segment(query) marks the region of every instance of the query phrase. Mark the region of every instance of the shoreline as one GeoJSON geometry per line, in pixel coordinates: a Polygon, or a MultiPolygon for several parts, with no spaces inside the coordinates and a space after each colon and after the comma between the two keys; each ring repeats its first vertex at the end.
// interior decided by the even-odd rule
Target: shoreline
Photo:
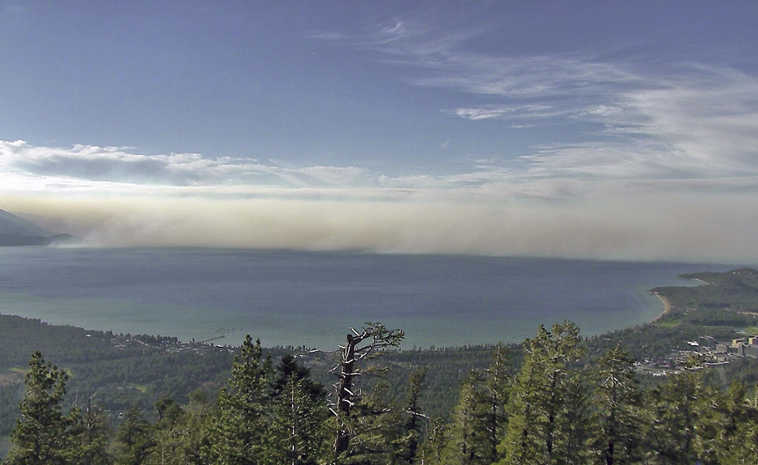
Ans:
{"type": "Polygon", "coordinates": [[[671,313],[672,307],[671,303],[668,298],[658,292],[651,292],[651,294],[655,295],[660,301],[663,305],[663,311],[655,318],[650,322],[653,323],[659,320],[669,313],[671,313]]]}
{"type": "MultiPolygon", "coordinates": [[[[657,291],[651,290],[649,293],[657,297],[663,306],[663,311],[659,315],[648,323],[655,323],[666,315],[672,312],[672,305],[670,300],[664,295],[657,291]]],[[[694,281],[699,283],[698,286],[708,286],[713,284],[709,282],[699,278],[688,278],[689,280],[694,281]]]]}

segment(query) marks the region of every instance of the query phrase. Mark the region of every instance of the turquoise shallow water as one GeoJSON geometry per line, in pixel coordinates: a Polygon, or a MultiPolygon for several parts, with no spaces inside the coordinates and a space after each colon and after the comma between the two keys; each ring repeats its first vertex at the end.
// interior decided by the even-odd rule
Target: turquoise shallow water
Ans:
{"type": "Polygon", "coordinates": [[[343,336],[347,328],[373,319],[407,330],[407,346],[454,345],[517,341],[532,334],[538,324],[570,319],[578,323],[586,335],[647,322],[662,312],[661,304],[646,291],[658,285],[691,284],[676,277],[682,273],[706,270],[721,271],[730,267],[710,264],[644,263],[463,256],[392,255],[215,249],[91,249],[27,247],[0,249],[0,312],[38,318],[52,323],[123,332],[174,335],[186,339],[205,339],[223,335],[219,342],[237,344],[248,331],[268,345],[334,346],[343,336]]]}

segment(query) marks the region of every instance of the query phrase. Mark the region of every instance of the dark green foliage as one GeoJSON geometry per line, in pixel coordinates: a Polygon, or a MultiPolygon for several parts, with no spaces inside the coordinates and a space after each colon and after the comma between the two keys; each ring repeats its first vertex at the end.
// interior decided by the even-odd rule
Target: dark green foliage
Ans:
{"type": "Polygon", "coordinates": [[[232,375],[227,386],[220,392],[218,400],[218,413],[211,437],[211,453],[215,463],[226,465],[243,465],[264,462],[265,452],[264,447],[269,439],[266,433],[267,425],[266,411],[269,407],[268,401],[270,397],[269,386],[272,376],[272,372],[269,361],[264,359],[259,341],[253,343],[251,337],[247,335],[235,359],[232,370],[232,375]]]}
{"type": "Polygon", "coordinates": [[[444,456],[445,448],[449,441],[448,426],[445,421],[439,418],[433,418],[430,422],[427,429],[426,437],[421,450],[420,462],[426,465],[443,465],[447,463],[444,456]]]}
{"type": "Polygon", "coordinates": [[[744,268],[722,273],[711,272],[686,274],[681,276],[688,279],[698,279],[708,284],[694,287],[662,287],[653,290],[666,296],[671,303],[673,312],[679,313],[694,310],[701,311],[718,310],[741,311],[758,311],[758,270],[744,268]]]}
{"type": "Polygon", "coordinates": [[[725,393],[719,393],[717,420],[712,422],[711,426],[718,429],[712,433],[721,439],[716,445],[714,453],[717,462],[725,464],[747,464],[750,457],[758,457],[758,404],[745,400],[749,397],[744,384],[734,382],[725,393]]]}
{"type": "Polygon", "coordinates": [[[471,379],[464,383],[461,389],[459,401],[453,412],[452,418],[443,456],[446,463],[453,465],[470,465],[478,462],[479,459],[474,442],[474,426],[476,411],[478,407],[474,393],[475,387],[475,383],[471,379]]]}
{"type": "Polygon", "coordinates": [[[509,421],[507,432],[500,445],[500,450],[504,457],[502,464],[538,464],[585,463],[586,450],[584,443],[586,438],[578,436],[577,423],[589,416],[588,405],[581,397],[580,378],[572,368],[583,354],[578,328],[572,323],[555,324],[550,331],[541,326],[535,338],[525,341],[526,358],[513,386],[508,407],[509,421]],[[574,406],[568,402],[580,402],[574,406]]]}
{"type": "Polygon", "coordinates": [[[508,415],[505,409],[508,403],[512,384],[512,376],[511,367],[508,359],[509,353],[508,349],[502,344],[496,347],[490,367],[475,376],[476,388],[473,393],[477,407],[474,412],[473,421],[474,436],[473,443],[481,463],[490,464],[502,459],[502,454],[498,452],[498,444],[505,432],[508,421],[508,415]]]}
{"type": "Polygon", "coordinates": [[[633,369],[633,359],[618,345],[606,353],[594,368],[594,382],[595,388],[593,401],[596,412],[597,430],[594,436],[594,446],[600,459],[599,462],[606,465],[624,465],[637,462],[641,458],[643,418],[641,414],[642,400],[640,388],[633,369]]]}
{"type": "Polygon", "coordinates": [[[64,371],[44,360],[40,352],[35,352],[29,364],[30,371],[25,376],[26,391],[20,406],[21,415],[12,434],[12,447],[6,463],[10,465],[61,465],[69,463],[67,459],[71,452],[69,429],[70,419],[65,416],[62,410],[62,404],[65,391],[65,384],[68,377],[64,371]]]}
{"type": "MultiPolygon", "coordinates": [[[[64,367],[72,375],[67,383],[67,391],[71,394],[65,398],[62,406],[64,410],[73,406],[77,399],[94,398],[105,417],[115,424],[120,422],[119,415],[136,405],[152,420],[154,413],[152,407],[161,397],[171,397],[180,402],[187,402],[189,393],[200,387],[215,392],[228,375],[233,355],[233,350],[200,344],[180,344],[176,338],[165,337],[120,335],[109,332],[93,331],[67,326],[54,326],[35,320],[0,314],[0,339],[3,343],[0,353],[0,436],[9,434],[18,416],[18,406],[23,394],[23,375],[19,373],[35,350],[41,349],[52,362],[64,367]]],[[[283,353],[282,349],[271,349],[268,353],[277,354],[283,353]]]]}
{"type": "Polygon", "coordinates": [[[458,464],[475,464],[490,465],[503,457],[498,450],[498,444],[504,434],[508,418],[505,408],[507,404],[512,384],[511,368],[508,358],[508,349],[500,344],[495,349],[490,367],[484,370],[473,370],[462,388],[458,404],[454,411],[445,457],[448,462],[458,464]]]}
{"type": "Polygon", "coordinates": [[[664,318],[656,322],[622,330],[615,331],[599,336],[588,338],[586,344],[590,358],[595,359],[602,357],[607,351],[620,344],[635,360],[656,359],[669,355],[673,350],[684,350],[688,348],[687,341],[696,340],[703,336],[708,336],[720,340],[728,340],[738,335],[734,328],[723,326],[702,326],[686,323],[670,326],[662,325],[668,320],[664,318]]]}
{"type": "Polygon", "coordinates": [[[126,413],[123,421],[117,431],[115,436],[116,444],[116,463],[120,465],[141,465],[146,462],[147,458],[155,444],[152,425],[144,419],[139,409],[135,408],[131,408],[126,413]]]}
{"type": "MultiPolygon", "coordinates": [[[[82,363],[114,358],[116,355],[112,349],[111,338],[111,333],[101,332],[93,332],[80,328],[68,326],[53,326],[36,319],[30,319],[8,315],[0,315],[0,333],[3,339],[3,349],[0,353],[0,368],[20,367],[26,364],[32,352],[37,351],[47,354],[56,354],[56,363],[82,363]]],[[[122,358],[130,353],[125,351],[120,354],[122,358]]]]}
{"type": "MultiPolygon", "coordinates": [[[[17,384],[15,383],[3,386],[0,386],[0,434],[8,436],[13,429],[19,417],[19,403],[23,397],[24,389],[23,380],[17,384]]],[[[5,455],[8,451],[6,446],[5,450],[0,451],[0,455],[5,455]]]]}
{"type": "MultiPolygon", "coordinates": [[[[191,392],[200,388],[214,397],[229,376],[234,355],[238,349],[216,347],[200,344],[179,344],[174,338],[120,335],[65,326],[48,325],[39,321],[4,315],[0,315],[0,340],[7,342],[1,355],[7,359],[5,373],[0,366],[0,436],[10,434],[18,415],[18,406],[23,394],[23,374],[17,373],[27,362],[35,347],[44,348],[53,361],[73,375],[66,386],[70,395],[64,399],[63,409],[71,407],[77,399],[94,398],[111,424],[117,426],[123,419],[123,412],[134,406],[138,407],[148,420],[155,421],[157,412],[153,407],[160,399],[168,397],[181,404],[187,403],[191,392]]],[[[434,417],[448,417],[458,397],[459,387],[471,368],[486,369],[493,352],[492,346],[469,346],[457,348],[420,349],[383,352],[383,363],[391,369],[385,374],[393,398],[404,398],[407,394],[406,378],[417,367],[428,367],[424,390],[420,393],[419,402],[425,412],[434,417]]],[[[304,361],[310,366],[314,386],[319,383],[331,385],[334,379],[327,371],[334,364],[331,354],[310,354],[304,361]]],[[[263,349],[264,354],[276,359],[298,350],[292,347],[263,349]]],[[[510,364],[515,364],[521,355],[516,351],[510,364]]],[[[374,381],[368,378],[364,383],[368,389],[374,381]]]]}
{"type": "Polygon", "coordinates": [[[704,391],[696,373],[686,373],[673,377],[665,383],[653,390],[650,398],[652,419],[648,436],[646,442],[650,445],[652,455],[662,464],[671,464],[694,463],[698,457],[696,449],[700,438],[697,427],[702,415],[701,404],[704,391]]]}
{"type": "Polygon", "coordinates": [[[156,423],[154,437],[156,443],[152,450],[145,464],[176,465],[203,465],[211,463],[210,449],[212,442],[211,434],[214,419],[214,406],[209,404],[205,395],[199,392],[193,395],[189,404],[183,408],[169,401],[159,403],[155,408],[165,412],[156,423]]]}
{"type": "Polygon", "coordinates": [[[392,458],[392,450],[390,442],[395,439],[397,415],[393,411],[388,387],[386,383],[379,383],[371,391],[362,396],[354,405],[350,417],[346,418],[341,427],[350,432],[350,442],[348,448],[337,455],[335,462],[340,465],[377,465],[389,463],[392,458]]]}
{"type": "Polygon", "coordinates": [[[272,396],[276,397],[280,396],[287,386],[293,382],[301,382],[301,387],[309,396],[312,400],[317,401],[324,398],[326,393],[322,384],[315,382],[311,379],[310,369],[301,364],[298,364],[294,356],[287,354],[281,358],[280,362],[276,367],[276,376],[273,383],[272,390],[272,396]]]}
{"type": "Polygon", "coordinates": [[[77,408],[73,409],[70,414],[70,433],[72,445],[68,463],[72,465],[108,465],[113,463],[113,457],[107,452],[109,441],[109,430],[106,418],[101,409],[96,406],[89,405],[86,409],[82,410],[77,408]]]}
{"type": "Polygon", "coordinates": [[[275,398],[270,426],[270,433],[271,441],[267,450],[267,457],[268,463],[276,464],[309,465],[316,465],[321,457],[325,456],[328,446],[327,441],[329,430],[324,426],[328,419],[328,412],[325,407],[325,394],[320,390],[314,391],[312,382],[306,377],[299,377],[292,371],[288,382],[283,385],[275,398]]]}
{"type": "MultiPolygon", "coordinates": [[[[328,358],[314,354],[307,369],[292,356],[283,356],[274,368],[267,353],[249,335],[236,353],[230,377],[214,402],[216,381],[191,392],[184,386],[178,399],[160,396],[149,413],[133,407],[115,418],[118,429],[111,435],[108,418],[96,404],[68,409],[65,402],[67,373],[44,360],[38,352],[32,358],[8,464],[177,465],[247,464],[266,465],[368,465],[617,464],[661,465],[687,463],[709,465],[754,464],[758,445],[758,393],[752,388],[758,380],[758,362],[745,358],[717,368],[699,369],[702,363],[660,380],[642,379],[635,372],[634,357],[624,350],[619,332],[584,342],[574,324],[566,322],[538,332],[520,347],[395,351],[402,334],[375,323],[352,333],[353,350],[339,350],[338,387],[350,389],[341,399],[350,408],[329,409],[324,389],[309,373],[326,373],[328,358]],[[458,391],[456,408],[437,416],[429,414],[426,388],[435,380],[434,388],[446,398],[465,372],[466,380],[458,391]],[[335,455],[335,440],[344,431],[348,446],[335,455]],[[445,391],[440,391],[441,372],[451,376],[445,391]],[[370,359],[374,354],[383,354],[382,366],[370,359]],[[371,380],[362,378],[371,373],[382,375],[371,380]],[[345,372],[353,378],[347,386],[345,372]]],[[[183,363],[180,354],[155,352],[144,356],[169,372],[182,372],[163,363],[183,363]]],[[[630,331],[641,339],[665,331],[698,327],[685,322],[676,328],[648,326],[630,331]]],[[[217,351],[196,352],[198,381],[206,363],[217,351]]],[[[73,391],[73,403],[93,397],[73,391]]]]}
{"type": "Polygon", "coordinates": [[[582,372],[576,372],[571,374],[565,388],[561,414],[557,418],[558,425],[556,429],[560,433],[555,436],[556,452],[553,463],[571,464],[578,465],[587,463],[592,455],[590,444],[594,431],[594,423],[592,422],[591,387],[584,381],[588,376],[582,372]]]}
{"type": "Polygon", "coordinates": [[[426,374],[426,369],[418,369],[410,373],[408,383],[409,387],[407,400],[405,405],[404,410],[400,411],[400,423],[401,427],[398,436],[394,441],[395,457],[394,463],[400,465],[412,465],[416,460],[423,431],[424,422],[429,418],[423,412],[419,403],[420,394],[423,390],[423,385],[426,374]]]}
{"type": "Polygon", "coordinates": [[[381,448],[374,444],[376,438],[386,439],[384,432],[387,414],[393,410],[386,405],[389,398],[386,384],[374,388],[375,395],[363,398],[359,389],[361,378],[369,374],[385,374],[387,369],[374,365],[363,366],[370,360],[390,349],[397,349],[405,336],[403,330],[389,330],[381,322],[368,322],[359,332],[351,328],[352,334],[347,334],[345,345],[340,347],[337,353],[338,360],[333,370],[337,378],[333,397],[334,406],[329,410],[337,417],[333,447],[334,460],[341,463],[358,463],[354,457],[365,455],[366,446],[372,452],[380,453],[381,448]],[[363,435],[357,446],[350,442],[359,435],[363,435]]]}
{"type": "Polygon", "coordinates": [[[329,449],[328,441],[331,431],[325,427],[330,415],[326,407],[326,392],[321,384],[314,382],[310,377],[310,370],[296,362],[296,358],[289,354],[282,357],[276,368],[276,374],[272,389],[273,407],[270,424],[270,434],[271,440],[267,458],[270,464],[316,465],[329,449]]]}
{"type": "MultiPolygon", "coordinates": [[[[417,458],[423,417],[420,411],[411,412],[409,408],[414,402],[414,393],[409,400],[398,401],[392,397],[387,383],[382,382],[375,385],[370,392],[360,397],[353,408],[349,423],[345,424],[351,433],[350,448],[338,456],[335,463],[342,465],[408,465],[417,463],[417,458]]],[[[411,387],[410,392],[419,392],[422,379],[419,374],[410,380],[411,387]]]]}
{"type": "Polygon", "coordinates": [[[143,463],[147,465],[199,465],[209,463],[209,449],[210,415],[208,411],[209,405],[199,396],[193,396],[193,399],[187,407],[183,408],[171,400],[165,399],[155,405],[159,415],[159,419],[153,426],[153,436],[154,445],[149,449],[148,454],[143,463]]]}

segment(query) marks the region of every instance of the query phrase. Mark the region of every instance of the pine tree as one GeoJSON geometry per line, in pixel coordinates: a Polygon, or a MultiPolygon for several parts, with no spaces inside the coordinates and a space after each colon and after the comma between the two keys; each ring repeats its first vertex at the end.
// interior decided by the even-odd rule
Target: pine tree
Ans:
{"type": "Polygon", "coordinates": [[[408,381],[408,394],[406,405],[399,412],[399,430],[393,445],[395,449],[393,463],[399,465],[411,465],[415,463],[419,450],[419,446],[424,424],[427,418],[423,413],[419,404],[419,398],[423,388],[424,380],[426,376],[426,369],[415,369],[410,373],[408,381]]]}
{"type": "Polygon", "coordinates": [[[721,396],[719,403],[721,422],[718,426],[720,431],[715,448],[716,459],[720,465],[747,465],[753,463],[758,455],[758,403],[751,403],[748,399],[747,389],[743,384],[736,382],[729,386],[728,391],[721,396]]]}
{"type": "Polygon", "coordinates": [[[591,441],[595,431],[591,406],[591,397],[592,391],[584,381],[588,376],[583,372],[571,373],[565,383],[563,390],[563,400],[564,404],[557,418],[557,429],[560,433],[556,435],[554,463],[559,463],[563,465],[585,465],[590,462],[592,455],[591,441]]]}
{"type": "Polygon", "coordinates": [[[113,458],[108,452],[108,428],[105,416],[102,410],[89,404],[83,411],[77,408],[71,410],[70,417],[70,429],[71,443],[68,461],[71,465],[108,465],[113,463],[113,458]]]}
{"type": "Polygon", "coordinates": [[[648,403],[652,420],[646,440],[653,454],[661,464],[668,465],[694,463],[699,459],[698,444],[703,438],[702,433],[704,429],[702,421],[709,406],[709,398],[705,391],[701,372],[691,369],[670,377],[666,382],[652,390],[648,403]]]}
{"type": "MultiPolygon", "coordinates": [[[[541,355],[528,347],[534,343],[528,339],[525,343],[527,350],[527,356],[512,386],[509,402],[506,408],[509,418],[505,436],[498,445],[498,453],[503,457],[497,465],[541,464],[546,463],[542,457],[543,451],[539,442],[538,419],[541,413],[538,408],[544,401],[544,383],[541,363],[537,360],[541,355]]],[[[539,335],[545,330],[541,326],[539,335]]]]}
{"type": "Polygon", "coordinates": [[[448,442],[448,425],[442,418],[433,418],[429,423],[426,436],[422,447],[421,456],[421,463],[425,465],[445,465],[449,462],[445,462],[444,452],[448,442]]]}
{"type": "Polygon", "coordinates": [[[296,381],[302,381],[302,387],[314,401],[319,401],[324,399],[325,395],[325,390],[323,385],[314,381],[311,377],[310,370],[302,364],[298,363],[295,357],[289,354],[282,357],[276,368],[275,378],[272,384],[272,396],[277,397],[281,394],[287,384],[291,383],[293,379],[296,381]]]}
{"type": "MultiPolygon", "coordinates": [[[[574,365],[583,354],[578,328],[572,323],[566,322],[554,325],[550,332],[541,325],[534,339],[527,339],[524,344],[526,355],[524,363],[511,391],[511,399],[507,411],[509,421],[506,434],[499,447],[499,452],[505,457],[500,463],[512,465],[538,464],[549,465],[564,463],[571,458],[563,445],[570,444],[580,447],[578,439],[572,436],[578,432],[571,430],[570,422],[566,420],[568,409],[580,409],[570,413],[578,417],[587,416],[586,405],[569,405],[569,400],[576,400],[577,389],[574,365]]],[[[572,456],[584,452],[573,450],[572,456]]]]}
{"type": "Polygon", "coordinates": [[[147,460],[144,465],[184,465],[191,463],[189,449],[191,445],[189,441],[190,434],[189,427],[189,414],[171,399],[164,398],[158,401],[155,406],[158,413],[158,420],[153,427],[152,437],[155,444],[151,449],[147,460]]]}
{"type": "Polygon", "coordinates": [[[68,463],[67,456],[71,446],[71,440],[68,429],[70,421],[63,413],[62,404],[65,393],[65,385],[68,377],[64,371],[44,360],[41,352],[35,352],[29,363],[30,370],[25,377],[25,395],[20,404],[20,416],[11,437],[11,448],[5,463],[9,465],[62,465],[68,463]]]}
{"type": "MultiPolygon", "coordinates": [[[[334,386],[334,394],[330,410],[335,416],[335,436],[332,449],[334,462],[338,463],[351,456],[351,439],[357,435],[364,434],[364,438],[374,434],[378,424],[375,417],[385,410],[392,411],[390,407],[371,405],[377,402],[381,403],[385,400],[380,396],[370,399],[362,399],[358,385],[361,377],[370,371],[362,368],[363,362],[382,353],[386,349],[399,347],[405,335],[401,329],[389,330],[380,322],[369,322],[359,331],[351,328],[352,334],[346,335],[346,344],[339,347],[337,364],[331,371],[335,373],[338,379],[334,386]],[[371,418],[363,418],[367,413],[371,418]],[[363,427],[362,422],[369,426],[363,427]],[[355,406],[362,406],[356,410],[355,406]]],[[[373,367],[375,371],[381,371],[381,368],[373,367]]]]}
{"type": "Polygon", "coordinates": [[[498,450],[498,445],[505,433],[507,418],[505,410],[512,382],[507,361],[507,351],[503,345],[498,345],[495,349],[493,360],[489,368],[483,371],[472,371],[461,389],[458,404],[453,414],[453,422],[446,457],[452,463],[470,465],[489,465],[502,458],[498,450]]]}
{"type": "Polygon", "coordinates": [[[298,371],[290,371],[289,381],[282,385],[274,401],[273,414],[271,421],[271,442],[267,459],[269,463],[285,465],[316,465],[324,454],[326,449],[326,440],[324,424],[328,418],[323,391],[318,395],[313,391],[314,384],[306,377],[298,377],[298,371]]]}
{"type": "Polygon", "coordinates": [[[474,419],[477,408],[475,389],[476,382],[471,378],[476,375],[472,373],[469,378],[462,386],[460,391],[458,403],[453,411],[450,429],[444,453],[445,463],[452,465],[472,465],[478,462],[478,458],[474,445],[475,423],[474,419]]]}
{"type": "Polygon", "coordinates": [[[342,426],[351,434],[350,447],[336,458],[335,463],[341,465],[386,465],[396,463],[395,443],[399,437],[398,433],[400,429],[402,413],[392,404],[389,385],[382,381],[375,384],[370,391],[358,397],[356,402],[351,410],[351,415],[342,426]]]}
{"type": "Polygon", "coordinates": [[[190,394],[190,402],[185,408],[185,414],[181,423],[182,433],[183,460],[182,465],[207,465],[212,463],[211,447],[213,442],[212,437],[213,428],[217,417],[215,411],[216,405],[209,402],[207,395],[204,391],[197,390],[190,394]]]}
{"type": "Polygon", "coordinates": [[[639,412],[641,408],[641,393],[633,366],[634,360],[618,345],[606,353],[598,362],[594,375],[596,387],[594,402],[597,412],[598,430],[593,444],[603,465],[625,465],[637,462],[641,459],[642,433],[642,419],[639,412]]]}
{"type": "Polygon", "coordinates": [[[212,435],[211,453],[217,465],[247,465],[264,463],[267,452],[266,448],[269,443],[267,411],[270,398],[269,387],[272,374],[269,360],[263,359],[260,341],[252,342],[252,338],[247,335],[233,364],[232,375],[227,386],[220,392],[218,400],[218,416],[212,435]]]}
{"type": "Polygon", "coordinates": [[[475,450],[475,455],[478,459],[475,463],[489,465],[503,458],[498,452],[497,446],[504,435],[507,424],[507,417],[505,409],[509,396],[512,381],[509,366],[507,362],[507,350],[504,345],[499,344],[495,348],[492,364],[482,373],[475,375],[472,379],[476,384],[473,393],[475,404],[473,418],[473,432],[472,445],[475,450]]]}
{"type": "Polygon", "coordinates": [[[138,408],[134,407],[127,410],[123,421],[117,430],[116,435],[116,463],[119,465],[141,465],[145,464],[155,444],[152,425],[143,418],[142,414],[138,408]]]}

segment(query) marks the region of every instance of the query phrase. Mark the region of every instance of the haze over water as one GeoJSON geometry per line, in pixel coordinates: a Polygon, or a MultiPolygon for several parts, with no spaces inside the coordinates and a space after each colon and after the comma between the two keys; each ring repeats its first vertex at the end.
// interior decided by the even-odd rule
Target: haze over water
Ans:
{"type": "Polygon", "coordinates": [[[216,343],[237,344],[246,332],[260,338],[264,345],[302,345],[331,347],[338,343],[348,328],[373,319],[407,330],[407,346],[441,346],[518,341],[533,334],[538,325],[569,319],[579,324],[585,336],[653,320],[662,310],[660,303],[647,292],[654,286],[689,283],[676,277],[682,273],[707,270],[721,271],[730,268],[722,265],[618,262],[467,256],[331,253],[221,249],[155,248],[141,249],[39,248],[0,248],[0,312],[38,318],[53,323],[120,332],[159,334],[201,340],[223,335],[216,343]]]}

